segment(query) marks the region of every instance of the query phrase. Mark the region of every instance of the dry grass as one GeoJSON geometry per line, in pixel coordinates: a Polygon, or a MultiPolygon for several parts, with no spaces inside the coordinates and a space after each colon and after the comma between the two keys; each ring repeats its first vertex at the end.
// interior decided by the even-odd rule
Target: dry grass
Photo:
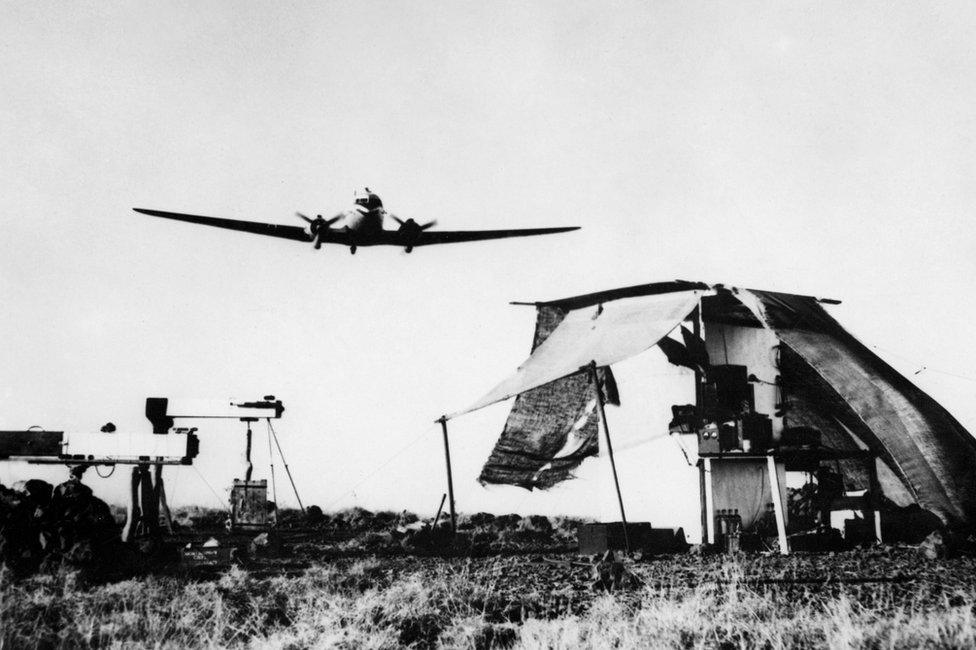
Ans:
{"type": "Polygon", "coordinates": [[[972,597],[951,604],[947,601],[938,606],[918,601],[905,602],[889,608],[879,604],[869,607],[861,605],[851,594],[843,593],[829,597],[802,597],[794,602],[776,594],[761,594],[731,585],[705,585],[684,596],[645,591],[636,607],[628,607],[612,596],[600,596],[585,615],[551,620],[529,620],[520,629],[520,646],[527,648],[600,648],[663,647],[686,648],[921,648],[972,648],[976,643],[976,622],[973,617],[972,597]]]}
{"type": "MultiPolygon", "coordinates": [[[[358,562],[317,566],[296,577],[258,578],[234,568],[215,580],[198,581],[177,577],[153,577],[94,586],[81,585],[73,572],[15,581],[0,574],[0,647],[240,647],[273,648],[338,647],[342,648],[447,647],[605,648],[652,647],[708,648],[719,647],[791,648],[798,647],[859,648],[976,647],[975,593],[972,588],[941,588],[936,570],[932,577],[911,585],[838,586],[832,590],[754,586],[746,583],[740,564],[726,562],[709,580],[693,586],[649,584],[637,593],[600,595],[560,612],[532,606],[542,594],[522,593],[520,603],[499,602],[497,584],[506,564],[428,561],[423,565],[399,570],[383,560],[367,559],[358,562]]],[[[658,566],[650,570],[659,576],[666,568],[658,566]]]]}

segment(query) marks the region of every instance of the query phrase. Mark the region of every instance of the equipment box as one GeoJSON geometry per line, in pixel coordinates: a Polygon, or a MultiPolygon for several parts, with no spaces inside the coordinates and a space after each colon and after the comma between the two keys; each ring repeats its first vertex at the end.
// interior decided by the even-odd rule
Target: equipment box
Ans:
{"type": "Polygon", "coordinates": [[[268,529],[270,525],[268,514],[267,487],[267,480],[253,481],[235,480],[231,492],[231,514],[232,528],[236,531],[262,531],[268,529]]]}
{"type": "Polygon", "coordinates": [[[62,453],[64,433],[59,431],[28,430],[24,431],[0,431],[0,459],[16,456],[56,457],[62,453]]]}
{"type": "Polygon", "coordinates": [[[236,548],[232,547],[209,547],[198,545],[188,545],[180,550],[181,563],[187,568],[202,567],[226,566],[235,562],[237,558],[236,548]]]}
{"type": "MultiPolygon", "coordinates": [[[[636,522],[627,524],[627,530],[631,551],[639,551],[645,553],[664,553],[677,551],[686,547],[683,529],[653,528],[649,522],[636,522]]],[[[577,530],[580,555],[598,555],[610,550],[626,550],[623,522],[581,524],[577,530]]]]}

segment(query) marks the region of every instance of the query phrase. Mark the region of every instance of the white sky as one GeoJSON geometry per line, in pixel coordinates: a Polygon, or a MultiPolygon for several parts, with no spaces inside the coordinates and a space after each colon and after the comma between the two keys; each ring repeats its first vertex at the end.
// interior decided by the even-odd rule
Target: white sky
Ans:
{"type": "MultiPolygon", "coordinates": [[[[970,3],[463,3],[4,3],[0,31],[0,298],[0,428],[96,429],[108,419],[129,430],[148,430],[142,411],[146,395],[253,398],[273,391],[289,408],[278,430],[307,503],[433,511],[445,486],[437,416],[467,405],[515,368],[528,352],[535,314],[508,300],[552,298],[632,284],[683,278],[843,298],[834,315],[942,402],[971,430],[976,429],[976,354],[966,341],[974,320],[976,115],[976,11],[970,3]],[[137,216],[132,206],[295,224],[294,211],[333,214],[364,184],[379,192],[392,212],[456,229],[581,225],[583,231],[551,237],[417,249],[410,257],[395,249],[362,249],[359,254],[137,216]]],[[[474,480],[508,412],[503,405],[451,423],[460,509],[540,512],[563,507],[516,489],[484,490],[474,480]]],[[[649,355],[621,368],[624,408],[611,414],[615,435],[667,418],[667,368],[649,355]]],[[[669,495],[654,507],[655,525],[695,519],[695,478],[669,439],[640,455],[651,485],[669,495]]],[[[240,472],[240,426],[198,422],[203,449],[197,468],[219,492],[240,472]]],[[[169,474],[173,502],[214,504],[216,499],[193,469],[169,474]]],[[[116,501],[123,493],[122,472],[108,482],[90,478],[98,494],[116,501]]],[[[0,463],[1,482],[53,472],[0,463]]],[[[569,485],[561,491],[579,509],[583,490],[569,485]]]]}

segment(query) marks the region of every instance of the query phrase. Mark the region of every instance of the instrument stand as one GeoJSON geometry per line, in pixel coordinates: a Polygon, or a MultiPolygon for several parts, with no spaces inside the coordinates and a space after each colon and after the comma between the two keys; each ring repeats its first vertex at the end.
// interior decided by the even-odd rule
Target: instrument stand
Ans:
{"type": "Polygon", "coordinates": [[[127,503],[126,521],[122,531],[122,541],[131,542],[139,538],[160,539],[164,527],[167,533],[172,534],[172,522],[171,513],[167,503],[161,463],[153,463],[146,457],[146,462],[137,464],[132,467],[129,499],[127,503]],[[154,465],[154,471],[150,473],[150,465],[154,465]],[[163,520],[161,527],[160,520],[161,515],[163,520]]]}

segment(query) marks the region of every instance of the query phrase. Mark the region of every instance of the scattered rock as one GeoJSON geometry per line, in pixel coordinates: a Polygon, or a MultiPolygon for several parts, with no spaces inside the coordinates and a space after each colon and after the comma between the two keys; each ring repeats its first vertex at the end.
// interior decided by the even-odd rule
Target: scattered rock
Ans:
{"type": "Polygon", "coordinates": [[[400,513],[398,520],[398,524],[401,526],[411,525],[417,523],[419,523],[419,519],[417,515],[411,512],[405,510],[400,513]]]}
{"type": "Polygon", "coordinates": [[[521,519],[519,526],[520,530],[525,530],[533,532],[549,533],[553,531],[553,526],[547,517],[539,515],[532,515],[521,519]]]}
{"type": "Polygon", "coordinates": [[[320,507],[316,505],[311,505],[306,511],[306,520],[309,525],[315,526],[326,522],[328,520],[320,507]]]}
{"type": "Polygon", "coordinates": [[[508,514],[496,517],[493,522],[495,527],[501,529],[516,529],[519,525],[522,519],[522,517],[516,514],[508,514]]]}
{"type": "Polygon", "coordinates": [[[281,541],[278,535],[274,531],[262,533],[253,538],[249,544],[249,553],[251,557],[266,556],[278,556],[281,552],[281,541]]]}
{"type": "Polygon", "coordinates": [[[933,560],[945,558],[947,553],[947,549],[943,535],[940,531],[934,531],[926,537],[924,541],[918,547],[921,555],[928,560],[933,560]]]}
{"type": "Polygon", "coordinates": [[[338,512],[334,517],[334,521],[339,525],[358,530],[368,530],[372,528],[374,517],[372,512],[358,506],[338,512]]]}
{"type": "Polygon", "coordinates": [[[469,516],[468,519],[469,523],[474,527],[480,527],[488,525],[495,521],[496,517],[490,513],[480,512],[469,516]]]}
{"type": "Polygon", "coordinates": [[[641,583],[640,579],[619,560],[615,556],[613,552],[608,550],[603,555],[596,558],[591,571],[591,586],[593,590],[610,592],[637,588],[641,583]]]}

